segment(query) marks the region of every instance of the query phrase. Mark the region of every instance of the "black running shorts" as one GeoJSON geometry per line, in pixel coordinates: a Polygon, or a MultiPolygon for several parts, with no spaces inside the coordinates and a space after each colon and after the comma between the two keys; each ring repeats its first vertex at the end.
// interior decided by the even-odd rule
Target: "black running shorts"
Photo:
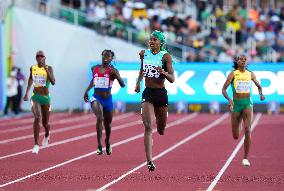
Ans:
{"type": "Polygon", "coordinates": [[[150,88],[146,87],[143,92],[142,95],[142,99],[141,103],[147,102],[152,103],[154,107],[167,107],[168,105],[168,99],[167,90],[164,88],[150,88]]]}

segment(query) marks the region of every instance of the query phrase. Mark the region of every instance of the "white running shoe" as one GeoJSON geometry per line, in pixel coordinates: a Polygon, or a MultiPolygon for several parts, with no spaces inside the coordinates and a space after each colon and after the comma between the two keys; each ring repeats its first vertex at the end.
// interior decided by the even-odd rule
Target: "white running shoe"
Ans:
{"type": "Polygon", "coordinates": [[[250,163],[248,159],[243,159],[242,161],[242,165],[245,166],[250,166],[250,163]]]}
{"type": "Polygon", "coordinates": [[[39,150],[39,145],[34,145],[33,150],[32,148],[32,153],[37,154],[38,154],[39,150]]]}
{"type": "Polygon", "coordinates": [[[49,144],[50,136],[50,135],[47,137],[44,136],[43,140],[42,141],[42,146],[45,147],[49,144]]]}

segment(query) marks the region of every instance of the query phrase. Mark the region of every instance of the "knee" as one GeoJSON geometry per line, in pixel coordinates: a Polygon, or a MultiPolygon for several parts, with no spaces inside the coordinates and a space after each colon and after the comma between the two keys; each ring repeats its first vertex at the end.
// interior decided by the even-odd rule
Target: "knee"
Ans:
{"type": "Polygon", "coordinates": [[[34,122],[37,123],[41,122],[40,121],[40,115],[36,115],[34,118],[34,122]]]}
{"type": "Polygon", "coordinates": [[[245,136],[250,136],[251,132],[251,129],[247,127],[245,127],[245,136]]]}
{"type": "Polygon", "coordinates": [[[97,117],[97,123],[103,123],[103,116],[99,115],[97,117]]]}
{"type": "Polygon", "coordinates": [[[151,126],[152,128],[152,122],[149,120],[143,120],[144,128],[145,126],[145,131],[148,130],[152,130],[151,126]]]}
{"type": "Polygon", "coordinates": [[[111,123],[107,122],[104,122],[104,126],[106,130],[112,129],[111,128],[111,123]]]}
{"type": "Polygon", "coordinates": [[[44,127],[48,127],[49,126],[48,122],[42,122],[42,124],[44,127]]]}
{"type": "Polygon", "coordinates": [[[150,127],[146,127],[145,125],[145,133],[147,134],[151,134],[152,132],[152,128],[150,127]]]}

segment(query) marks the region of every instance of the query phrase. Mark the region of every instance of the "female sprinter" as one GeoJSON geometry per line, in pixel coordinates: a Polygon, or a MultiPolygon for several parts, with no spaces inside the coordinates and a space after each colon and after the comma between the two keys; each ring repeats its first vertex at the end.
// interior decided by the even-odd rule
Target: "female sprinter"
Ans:
{"type": "Polygon", "coordinates": [[[47,146],[49,142],[50,136],[49,132],[50,130],[49,120],[50,112],[50,102],[49,89],[50,82],[53,86],[55,84],[55,80],[52,67],[45,64],[46,59],[45,55],[43,51],[38,51],[36,54],[36,58],[37,64],[32,66],[30,69],[30,73],[27,87],[26,92],[24,97],[24,101],[29,101],[29,91],[33,83],[34,86],[33,93],[31,99],[32,109],[34,116],[34,122],[33,126],[34,132],[34,140],[35,144],[32,150],[32,153],[38,154],[39,150],[39,146],[38,142],[40,127],[40,119],[42,115],[42,124],[45,130],[45,135],[42,142],[42,146],[47,146]]]}
{"type": "Polygon", "coordinates": [[[159,31],[154,31],[151,35],[149,43],[150,49],[140,51],[141,66],[135,90],[136,93],[140,92],[140,83],[145,76],[145,88],[142,95],[142,106],[141,110],[142,120],[145,128],[144,137],[144,142],[147,161],[147,165],[149,172],[154,171],[156,167],[153,163],[152,158],[152,123],[155,116],[156,118],[157,130],[160,135],[164,134],[168,112],[168,100],[167,91],[165,88],[165,78],[171,83],[173,83],[175,79],[174,76],[174,71],[172,65],[172,59],[170,54],[164,49],[165,43],[165,37],[163,33],[159,31]]]}
{"type": "Polygon", "coordinates": [[[260,95],[260,100],[264,100],[265,98],[262,93],[262,88],[256,78],[255,74],[247,69],[247,58],[243,55],[242,55],[234,59],[234,67],[233,65],[234,70],[229,74],[225,83],[223,87],[222,92],[223,96],[227,99],[229,103],[229,107],[232,112],[231,119],[232,123],[232,127],[233,139],[239,139],[241,121],[243,121],[244,131],[245,129],[244,152],[244,156],[242,161],[242,165],[246,166],[250,166],[250,161],[249,163],[248,156],[249,150],[251,143],[251,125],[253,114],[253,104],[250,96],[251,84],[252,80],[257,87],[260,95]],[[230,99],[226,91],[230,83],[233,91],[233,100],[230,99]]]}
{"type": "Polygon", "coordinates": [[[104,50],[102,53],[102,64],[96,66],[92,68],[93,78],[90,82],[88,87],[85,92],[84,97],[85,102],[90,101],[92,110],[96,116],[97,120],[96,124],[97,136],[98,147],[96,152],[99,156],[103,154],[102,144],[101,142],[103,126],[104,124],[106,135],[105,141],[106,147],[106,152],[108,156],[112,153],[112,149],[110,143],[111,126],[113,111],[113,107],[111,91],[112,85],[114,80],[117,79],[121,87],[125,86],[124,82],[120,76],[119,71],[110,64],[114,57],[114,52],[110,50],[104,50]],[[88,92],[94,85],[94,94],[88,101],[88,92]]]}

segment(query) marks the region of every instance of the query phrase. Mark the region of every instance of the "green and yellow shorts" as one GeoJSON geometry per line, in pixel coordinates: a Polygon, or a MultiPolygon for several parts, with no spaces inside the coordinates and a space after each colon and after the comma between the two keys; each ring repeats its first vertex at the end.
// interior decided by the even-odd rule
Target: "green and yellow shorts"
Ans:
{"type": "Polygon", "coordinates": [[[251,98],[243,98],[239,99],[233,99],[234,107],[233,112],[240,112],[245,109],[248,108],[253,108],[253,104],[251,98]]]}
{"type": "Polygon", "coordinates": [[[31,98],[32,100],[37,102],[41,105],[45,105],[50,103],[50,96],[48,95],[40,95],[36,93],[34,93],[31,98]]]}

